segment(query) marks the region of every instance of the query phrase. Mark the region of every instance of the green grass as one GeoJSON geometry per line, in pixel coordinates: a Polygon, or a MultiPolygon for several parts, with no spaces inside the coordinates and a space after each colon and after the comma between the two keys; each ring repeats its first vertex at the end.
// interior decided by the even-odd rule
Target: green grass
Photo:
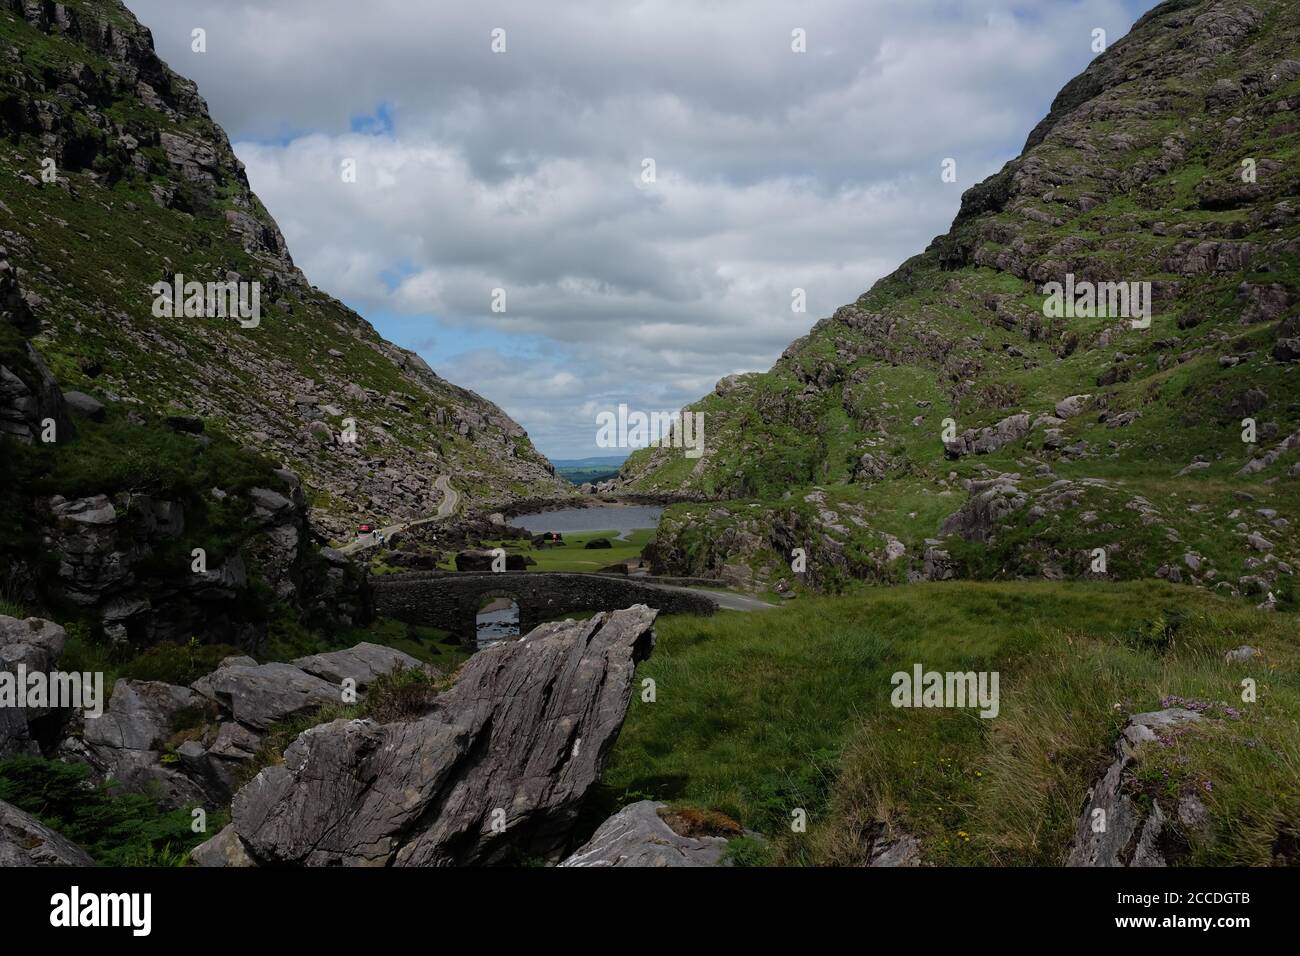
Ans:
{"type": "Polygon", "coordinates": [[[18,618],[22,619],[28,616],[25,606],[16,601],[0,595],[0,615],[18,618]]]}
{"type": "Polygon", "coordinates": [[[390,619],[379,619],[366,626],[332,630],[305,627],[286,612],[272,621],[270,639],[259,656],[264,660],[285,661],[317,653],[350,648],[361,642],[368,642],[391,647],[437,667],[444,673],[453,673],[468,657],[471,652],[447,632],[437,628],[408,624],[390,619]]]}
{"type": "Polygon", "coordinates": [[[143,649],[126,648],[120,649],[89,637],[86,625],[80,622],[67,622],[68,638],[58,664],[65,671],[104,673],[105,687],[111,689],[118,679],[157,681],[184,686],[215,670],[225,657],[245,654],[242,650],[229,645],[201,643],[194,639],[183,645],[165,641],[143,649]]]}
{"type": "Polygon", "coordinates": [[[881,820],[918,836],[930,861],[945,864],[1061,864],[1085,791],[1107,764],[1116,734],[1129,713],[1158,709],[1164,695],[1237,702],[1239,679],[1248,675],[1260,681],[1259,703],[1237,705],[1244,713],[1227,746],[1189,747],[1199,774],[1215,781],[1206,803],[1216,825],[1191,851],[1194,862],[1267,864],[1272,840],[1284,828],[1300,829],[1300,662],[1292,617],[1267,614],[1186,588],[1144,582],[1121,584],[932,584],[875,590],[834,599],[814,598],[762,614],[723,613],[712,619],[661,618],[655,652],[636,675],[656,681],[656,702],[634,700],[597,797],[601,813],[645,796],[719,811],[772,837],[780,860],[795,863],[859,863],[867,847],[862,835],[881,820]],[[999,671],[1002,713],[987,721],[968,711],[894,709],[890,704],[890,675],[918,664],[937,671],[999,671]],[[1150,630],[1168,607],[1182,617],[1164,654],[1131,637],[1150,630]],[[1223,652],[1245,642],[1265,651],[1260,665],[1244,670],[1221,663],[1223,652]],[[798,807],[809,813],[808,833],[792,834],[789,814],[798,807]]]}

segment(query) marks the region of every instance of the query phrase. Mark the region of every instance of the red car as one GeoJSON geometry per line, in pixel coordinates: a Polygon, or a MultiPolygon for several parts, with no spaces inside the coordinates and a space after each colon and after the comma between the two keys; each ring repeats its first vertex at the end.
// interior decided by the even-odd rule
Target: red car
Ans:
{"type": "Polygon", "coordinates": [[[369,533],[376,529],[374,527],[371,523],[362,523],[358,525],[358,533],[369,533]]]}

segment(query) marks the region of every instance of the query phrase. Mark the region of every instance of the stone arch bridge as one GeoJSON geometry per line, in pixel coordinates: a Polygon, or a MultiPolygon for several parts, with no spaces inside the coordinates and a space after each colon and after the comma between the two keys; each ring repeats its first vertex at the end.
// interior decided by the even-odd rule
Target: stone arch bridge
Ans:
{"type": "Polygon", "coordinates": [[[719,605],[708,595],[686,589],[597,574],[550,572],[449,572],[427,571],[383,575],[372,580],[375,613],[408,623],[444,629],[470,644],[475,641],[477,612],[487,598],[502,597],[512,599],[519,608],[520,633],[525,633],[544,621],[570,612],[612,610],[642,603],[666,613],[713,614],[719,605]]]}

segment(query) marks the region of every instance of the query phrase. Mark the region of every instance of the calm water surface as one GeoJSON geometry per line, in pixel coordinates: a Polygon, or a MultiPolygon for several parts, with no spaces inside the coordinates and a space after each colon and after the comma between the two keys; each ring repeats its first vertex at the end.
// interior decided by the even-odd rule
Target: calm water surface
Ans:
{"type": "Polygon", "coordinates": [[[587,508],[574,508],[519,516],[508,521],[512,526],[519,527],[535,534],[551,531],[566,533],[576,533],[614,530],[618,537],[624,537],[633,530],[656,528],[664,509],[660,506],[638,505],[621,506],[609,505],[587,508]]]}

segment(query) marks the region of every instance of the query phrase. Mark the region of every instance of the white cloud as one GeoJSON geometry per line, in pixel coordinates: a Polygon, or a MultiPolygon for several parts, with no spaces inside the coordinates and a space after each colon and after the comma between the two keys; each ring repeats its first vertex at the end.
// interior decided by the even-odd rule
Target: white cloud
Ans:
{"type": "Polygon", "coordinates": [[[556,458],[594,454],[594,408],[674,409],[704,393],[725,373],[766,368],[791,340],[945,231],[964,190],[1014,155],[1058,88],[1087,62],[1093,26],[1119,37],[1131,20],[1120,0],[966,0],[823,0],[797,5],[775,0],[617,5],[568,0],[423,5],[397,0],[196,0],[129,0],[174,68],[196,79],[311,281],[373,315],[398,313],[410,318],[383,331],[412,347],[428,347],[440,373],[499,402],[556,458]],[[384,109],[393,126],[374,135],[352,132],[351,121],[384,109]],[[189,53],[189,30],[208,29],[208,54],[189,53]],[[790,53],[790,29],[807,29],[808,54],[790,53]],[[489,30],[507,29],[508,53],[489,52],[489,30]],[[959,184],[940,182],[940,162],[957,158],[959,184]],[[807,290],[808,313],[791,313],[791,289],[807,290]],[[492,289],[507,291],[508,312],[490,312],[492,289]],[[646,157],[656,160],[657,183],[638,182],[646,157]],[[343,183],[340,163],[357,160],[358,182],[343,183]]]}

